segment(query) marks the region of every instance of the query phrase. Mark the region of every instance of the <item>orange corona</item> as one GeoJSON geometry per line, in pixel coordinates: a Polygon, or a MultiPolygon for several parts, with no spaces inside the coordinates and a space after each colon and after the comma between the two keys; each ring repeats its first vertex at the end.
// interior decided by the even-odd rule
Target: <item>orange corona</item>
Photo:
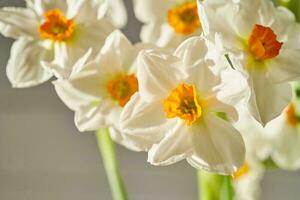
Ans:
{"type": "Polygon", "coordinates": [[[202,109],[198,100],[197,93],[195,87],[196,86],[192,86],[185,84],[179,84],[176,88],[172,90],[170,95],[163,101],[164,110],[167,114],[168,119],[169,118],[173,118],[178,117],[185,121],[187,125],[192,125],[197,119],[201,117],[202,111],[202,109]]]}
{"type": "Polygon", "coordinates": [[[168,22],[169,24],[177,33],[185,35],[189,35],[196,31],[200,26],[200,22],[197,9],[197,3],[195,2],[188,2],[170,9],[169,8],[168,15],[168,22]]]}
{"type": "Polygon", "coordinates": [[[256,24],[253,29],[250,37],[248,42],[249,46],[249,50],[255,59],[259,61],[263,61],[278,56],[281,48],[283,44],[277,40],[277,36],[273,31],[271,28],[256,24]]]}
{"type": "Polygon", "coordinates": [[[40,35],[42,38],[51,40],[56,41],[65,41],[71,38],[74,32],[74,21],[72,20],[67,19],[60,10],[56,9],[52,10],[51,10],[44,13],[45,21],[44,23],[40,25],[39,30],[40,35]]]}
{"type": "Polygon", "coordinates": [[[138,81],[135,75],[120,75],[116,77],[108,82],[107,86],[107,90],[111,97],[118,102],[118,104],[122,107],[124,107],[134,93],[138,91],[138,81]]]}
{"type": "Polygon", "coordinates": [[[297,117],[295,109],[295,107],[292,103],[290,104],[289,104],[285,111],[286,118],[288,123],[292,126],[296,126],[299,121],[298,117],[297,117]]]}
{"type": "Polygon", "coordinates": [[[238,179],[244,176],[249,173],[250,169],[249,165],[248,163],[244,163],[244,164],[238,171],[233,174],[233,179],[237,180],[238,179]]]}

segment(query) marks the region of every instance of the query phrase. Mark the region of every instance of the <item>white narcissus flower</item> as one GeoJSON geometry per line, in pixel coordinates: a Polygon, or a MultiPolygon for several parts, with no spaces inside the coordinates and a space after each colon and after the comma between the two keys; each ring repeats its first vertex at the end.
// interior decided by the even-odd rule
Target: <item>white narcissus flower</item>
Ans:
{"type": "Polygon", "coordinates": [[[290,103],[289,105],[280,116],[268,123],[265,131],[269,138],[272,144],[272,148],[271,157],[278,167],[287,170],[296,170],[300,169],[300,136],[298,127],[300,121],[295,112],[295,107],[294,103],[290,103]]]}
{"type": "Polygon", "coordinates": [[[182,41],[191,36],[200,35],[201,31],[201,24],[198,16],[197,9],[197,4],[196,0],[134,0],[135,14],[138,19],[145,24],[142,28],[140,36],[142,41],[149,43],[153,43],[161,47],[165,47],[176,48],[182,41]]]}
{"type": "Polygon", "coordinates": [[[72,70],[69,66],[73,66],[77,59],[85,53],[90,47],[97,51],[101,48],[107,35],[114,29],[111,23],[105,19],[107,5],[104,1],[94,0],[26,0],[27,8],[5,7],[0,9],[0,33],[7,37],[13,38],[18,40],[12,45],[11,55],[7,67],[7,76],[14,87],[28,87],[37,85],[46,81],[51,77],[53,72],[58,78],[67,78],[72,70]]]}
{"type": "Polygon", "coordinates": [[[158,52],[154,50],[141,51],[137,59],[137,77],[139,84],[139,90],[126,105],[121,116],[121,128],[139,148],[149,151],[147,160],[154,165],[169,165],[179,161],[185,159],[194,167],[223,174],[233,174],[244,162],[245,149],[243,140],[238,131],[227,121],[217,116],[217,112],[226,112],[229,119],[237,119],[236,110],[224,102],[238,102],[247,84],[239,74],[230,70],[220,74],[224,71],[218,69],[228,63],[222,59],[215,61],[213,57],[218,57],[212,45],[202,37],[196,37],[187,40],[172,54],[158,52]],[[235,80],[232,84],[227,79],[235,80]]]}
{"type": "Polygon", "coordinates": [[[114,140],[130,149],[139,151],[140,150],[128,142],[120,129],[119,122],[120,113],[133,94],[138,90],[138,82],[135,73],[135,59],[140,49],[147,46],[143,44],[139,44],[134,46],[128,40],[120,31],[116,30],[108,36],[104,45],[100,52],[95,58],[87,62],[90,52],[80,59],[73,68],[70,78],[66,80],[61,79],[54,82],[55,88],[57,93],[63,102],[71,109],[75,112],[75,121],[76,125],[80,131],[94,131],[100,128],[109,128],[111,136],[114,140]]]}
{"type": "Polygon", "coordinates": [[[271,0],[241,0],[237,1],[231,0],[208,0],[198,2],[199,14],[202,23],[203,33],[213,41],[222,41],[224,53],[228,53],[235,68],[243,74],[248,80],[248,84],[251,89],[251,96],[248,103],[248,108],[252,115],[263,125],[278,116],[291,100],[292,94],[291,88],[288,82],[299,79],[300,75],[300,69],[299,65],[300,55],[300,42],[299,38],[300,30],[300,25],[296,23],[294,15],[287,9],[280,7],[275,7],[271,0]]]}

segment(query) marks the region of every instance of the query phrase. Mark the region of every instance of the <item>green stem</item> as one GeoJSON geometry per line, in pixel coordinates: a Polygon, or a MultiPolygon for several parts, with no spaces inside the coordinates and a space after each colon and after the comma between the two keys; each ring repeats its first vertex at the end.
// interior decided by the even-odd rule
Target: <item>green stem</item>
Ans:
{"type": "Polygon", "coordinates": [[[108,129],[99,129],[96,133],[97,140],[98,144],[102,157],[106,173],[110,186],[112,194],[114,200],[128,200],[126,192],[121,176],[119,168],[119,164],[116,157],[116,152],[114,143],[111,138],[108,129]]]}
{"type": "Polygon", "coordinates": [[[198,184],[199,200],[233,200],[234,194],[232,185],[231,178],[230,176],[224,176],[206,172],[204,171],[198,171],[198,184]]]}
{"type": "Polygon", "coordinates": [[[297,21],[300,22],[300,1],[298,0],[276,0],[278,5],[279,5],[283,6],[289,9],[295,14],[296,18],[297,21]]]}

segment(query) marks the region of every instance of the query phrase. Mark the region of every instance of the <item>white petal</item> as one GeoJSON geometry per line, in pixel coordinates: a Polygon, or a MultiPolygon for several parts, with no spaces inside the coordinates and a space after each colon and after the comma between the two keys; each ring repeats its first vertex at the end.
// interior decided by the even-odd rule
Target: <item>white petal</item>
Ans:
{"type": "Polygon", "coordinates": [[[264,126],[268,122],[278,116],[291,100],[292,94],[291,86],[287,83],[281,84],[274,84],[268,79],[263,71],[259,69],[253,69],[249,82],[251,89],[251,96],[249,104],[249,109],[254,118],[264,126]]]}
{"type": "Polygon", "coordinates": [[[131,43],[121,31],[117,30],[113,32],[112,32],[107,38],[104,45],[99,54],[97,59],[104,59],[108,61],[110,66],[109,67],[114,69],[117,72],[122,72],[120,73],[128,72],[128,70],[132,67],[133,61],[136,57],[133,57],[134,48],[132,44],[131,43]]]}
{"type": "Polygon", "coordinates": [[[100,15],[103,10],[107,11],[107,1],[103,0],[74,0],[67,0],[68,7],[67,16],[68,18],[72,18],[77,22],[75,23],[84,24],[88,22],[90,22],[89,23],[97,21],[100,15]]]}
{"type": "Polygon", "coordinates": [[[70,80],[58,80],[53,82],[57,93],[58,95],[61,99],[70,109],[74,110],[78,110],[80,106],[85,105],[87,105],[94,102],[98,102],[102,99],[103,93],[101,89],[101,77],[97,76],[97,72],[95,71],[88,71],[78,75],[70,80]]]}
{"type": "Polygon", "coordinates": [[[239,44],[238,35],[234,31],[234,25],[232,22],[233,16],[238,12],[238,7],[231,2],[227,1],[204,1],[198,0],[198,12],[200,17],[202,28],[204,33],[210,40],[214,42],[216,33],[221,33],[224,45],[228,48],[232,47],[232,44],[239,44]]]}
{"type": "Polygon", "coordinates": [[[104,128],[109,126],[107,122],[107,119],[114,107],[114,105],[112,101],[108,100],[105,100],[98,103],[98,105],[91,104],[82,106],[76,111],[75,116],[75,123],[78,128],[81,132],[88,131],[95,131],[100,128],[104,128]]]}
{"type": "Polygon", "coordinates": [[[196,168],[205,169],[209,171],[222,174],[231,175],[241,167],[244,162],[245,156],[245,146],[242,138],[238,131],[228,122],[217,117],[212,115],[207,115],[203,124],[193,126],[193,141],[195,148],[195,152],[188,160],[189,163],[196,168]]]}
{"type": "Polygon", "coordinates": [[[265,160],[269,158],[271,154],[273,148],[272,147],[272,142],[268,133],[263,126],[252,117],[246,109],[244,105],[243,106],[239,106],[238,109],[240,116],[239,121],[238,121],[233,125],[235,126],[237,130],[239,130],[243,137],[245,142],[247,151],[247,155],[249,156],[255,157],[261,160],[265,160]]]}
{"type": "Polygon", "coordinates": [[[38,32],[39,20],[33,10],[27,8],[5,7],[0,9],[0,33],[7,37],[11,37],[16,39],[19,38],[23,36],[31,38],[38,38],[38,32]]]}
{"type": "Polygon", "coordinates": [[[133,135],[149,137],[149,139],[153,141],[153,143],[159,141],[161,137],[162,133],[166,128],[167,120],[165,112],[163,110],[163,106],[160,101],[149,103],[145,101],[141,98],[139,93],[134,94],[126,105],[122,111],[120,121],[121,125],[121,129],[125,132],[133,135]]]}
{"type": "Polygon", "coordinates": [[[156,51],[142,51],[139,55],[137,59],[137,64],[138,68],[137,71],[137,76],[139,84],[139,90],[141,97],[148,101],[156,100],[161,99],[169,95],[170,91],[179,83],[181,79],[185,77],[183,70],[181,67],[179,59],[176,57],[169,55],[162,54],[162,52],[156,51]]]}
{"type": "Polygon", "coordinates": [[[282,49],[279,55],[269,63],[267,75],[270,79],[272,82],[277,83],[289,82],[297,80],[300,80],[300,69],[299,65],[300,55],[300,50],[299,50],[282,49]]]}
{"type": "Polygon", "coordinates": [[[250,95],[250,89],[246,79],[245,78],[242,74],[237,71],[230,68],[221,71],[221,74],[222,84],[217,87],[216,90],[218,90],[217,98],[228,104],[235,106],[242,104],[249,101],[250,95]]]}
{"type": "Polygon", "coordinates": [[[135,14],[137,18],[138,19],[143,22],[148,22],[152,21],[156,19],[162,19],[166,20],[167,18],[167,12],[168,10],[172,5],[176,3],[168,0],[163,1],[159,0],[134,0],[134,8],[135,14]]]}
{"type": "Polygon", "coordinates": [[[266,131],[272,136],[272,140],[273,148],[272,158],[277,165],[281,168],[288,170],[296,170],[300,168],[300,139],[299,134],[297,131],[297,127],[289,124],[284,113],[277,118],[270,122],[266,127],[266,131]]]}
{"type": "Polygon", "coordinates": [[[126,8],[124,4],[123,0],[109,0],[108,3],[109,4],[108,11],[108,16],[112,22],[116,27],[121,28],[125,26],[127,22],[128,18],[126,8]]]}
{"type": "Polygon", "coordinates": [[[50,79],[52,75],[45,70],[40,63],[41,60],[47,60],[51,59],[51,53],[39,45],[39,43],[29,40],[25,38],[21,38],[15,42],[12,47],[11,52],[10,58],[7,65],[7,75],[13,87],[21,88],[25,87],[29,87],[38,85],[50,79]]]}
{"type": "Polygon", "coordinates": [[[208,66],[208,63],[202,62],[194,66],[189,68],[187,72],[189,76],[184,82],[189,83],[195,85],[197,90],[198,91],[200,96],[204,99],[208,98],[213,95],[213,97],[216,93],[214,88],[219,85],[221,83],[220,76],[213,73],[212,69],[208,66]]]}
{"type": "Polygon", "coordinates": [[[147,43],[151,43],[156,44],[159,39],[160,36],[162,31],[161,32],[164,22],[162,21],[157,20],[147,24],[143,25],[141,29],[140,34],[141,41],[147,43]]]}
{"type": "Polygon", "coordinates": [[[75,75],[85,70],[86,66],[86,65],[88,61],[91,56],[92,52],[92,49],[89,49],[83,57],[79,58],[77,62],[74,64],[71,75],[70,74],[70,79],[73,76],[77,76],[75,75]]]}
{"type": "Polygon", "coordinates": [[[214,96],[211,97],[205,100],[205,103],[209,112],[220,113],[224,112],[225,114],[226,112],[226,117],[228,117],[228,120],[233,121],[237,121],[238,119],[238,114],[236,108],[232,106],[221,101],[217,98],[214,96]]]}
{"type": "Polygon", "coordinates": [[[209,41],[208,41],[203,37],[193,37],[186,40],[178,47],[174,53],[174,55],[182,59],[185,67],[188,66],[186,67],[194,66],[202,62],[205,62],[208,53],[208,49],[214,52],[214,50],[213,46],[209,46],[209,41]]]}
{"type": "Polygon", "coordinates": [[[115,127],[109,127],[109,130],[111,138],[116,142],[121,145],[125,147],[130,150],[138,152],[142,151],[144,150],[138,147],[133,143],[132,143],[130,139],[127,138],[125,134],[122,133],[122,131],[115,127]]]}
{"type": "Polygon", "coordinates": [[[177,122],[175,126],[171,128],[167,133],[166,131],[166,136],[161,140],[159,144],[154,145],[151,149],[148,154],[148,162],[149,162],[154,165],[159,165],[163,166],[173,164],[184,159],[190,155],[192,154],[193,148],[192,136],[190,132],[189,133],[189,129],[182,120],[177,120],[177,122]]]}
{"type": "Polygon", "coordinates": [[[25,0],[27,4],[27,6],[33,9],[41,16],[43,16],[44,12],[53,9],[59,9],[64,13],[66,14],[67,9],[67,5],[66,0],[25,0]]]}

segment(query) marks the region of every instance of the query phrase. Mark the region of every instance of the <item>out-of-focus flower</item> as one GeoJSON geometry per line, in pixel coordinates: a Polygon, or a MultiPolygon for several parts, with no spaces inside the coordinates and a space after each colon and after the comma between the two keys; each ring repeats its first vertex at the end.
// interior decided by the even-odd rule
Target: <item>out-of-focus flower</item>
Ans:
{"type": "Polygon", "coordinates": [[[246,114],[246,112],[240,114],[240,120],[234,125],[241,133],[243,137],[246,144],[247,150],[251,151],[253,155],[259,159],[259,160],[264,161],[271,158],[277,166],[283,169],[288,170],[296,170],[300,168],[300,136],[297,130],[297,126],[299,121],[295,113],[294,103],[290,103],[290,105],[284,110],[282,114],[267,124],[266,127],[262,127],[250,114],[246,114]]]}
{"type": "Polygon", "coordinates": [[[232,174],[243,164],[245,151],[244,143],[238,131],[227,121],[216,115],[217,112],[226,112],[228,119],[237,119],[236,110],[227,103],[233,101],[237,103],[242,96],[241,92],[246,88],[246,81],[237,73],[233,70],[218,70],[228,63],[222,59],[218,60],[212,59],[218,57],[212,45],[202,37],[194,37],[186,41],[172,54],[163,53],[151,50],[141,52],[137,60],[137,77],[139,84],[139,90],[126,105],[121,116],[121,127],[127,135],[135,136],[133,142],[145,151],[149,150],[148,161],[154,165],[169,165],[179,161],[185,159],[194,167],[223,174],[232,174]]]}
{"type": "Polygon", "coordinates": [[[287,170],[296,170],[300,169],[300,135],[297,130],[297,126],[300,121],[295,112],[295,107],[293,103],[290,103],[289,105],[280,116],[268,123],[265,131],[269,138],[272,145],[271,157],[278,167],[287,170]]]}
{"type": "Polygon", "coordinates": [[[121,28],[125,26],[127,22],[128,18],[126,8],[124,4],[123,0],[103,0],[101,1],[106,1],[108,4],[107,18],[108,16],[112,22],[116,27],[121,28]]]}
{"type": "Polygon", "coordinates": [[[197,4],[196,0],[134,0],[135,14],[138,19],[145,24],[142,28],[140,36],[142,41],[145,42],[153,43],[161,47],[165,47],[176,48],[182,41],[191,36],[200,35],[201,31],[201,23],[198,16],[197,9],[197,4]]]}
{"type": "Polygon", "coordinates": [[[7,7],[0,9],[0,32],[5,36],[13,38],[18,40],[12,45],[11,55],[7,67],[7,74],[10,81],[14,87],[28,87],[37,85],[46,81],[51,77],[53,72],[58,78],[67,78],[72,70],[71,68],[79,57],[83,55],[90,47],[96,50],[101,48],[107,35],[114,29],[111,23],[105,19],[107,5],[104,1],[94,0],[80,0],[76,1],[70,0],[26,0],[27,8],[7,7]]]}
{"type": "Polygon", "coordinates": [[[261,192],[260,187],[261,180],[263,179],[264,171],[264,167],[258,160],[253,157],[249,156],[246,156],[246,160],[244,164],[233,176],[233,183],[235,194],[234,200],[255,200],[259,199],[260,193],[261,192]]]}
{"type": "Polygon", "coordinates": [[[275,7],[272,1],[268,0],[242,0],[238,1],[228,0],[209,0],[207,1],[199,2],[199,13],[205,35],[214,41],[222,41],[224,53],[229,54],[234,67],[243,74],[247,79],[252,92],[248,104],[248,108],[251,114],[263,125],[278,116],[291,100],[292,94],[291,88],[288,82],[299,79],[300,75],[299,61],[300,57],[300,42],[299,38],[300,30],[300,25],[296,24],[294,16],[290,11],[282,7],[275,7]]]}
{"type": "Polygon", "coordinates": [[[272,144],[268,135],[265,129],[260,123],[255,120],[253,116],[244,108],[246,107],[239,106],[238,111],[239,109],[239,116],[240,116],[239,120],[235,123],[234,124],[235,128],[242,134],[246,147],[247,152],[251,152],[251,157],[255,157],[261,161],[267,160],[270,157],[272,149],[272,144]]]}
{"type": "Polygon", "coordinates": [[[119,127],[119,120],[120,114],[126,104],[134,93],[138,91],[138,81],[135,74],[135,59],[139,51],[144,45],[140,44],[133,46],[121,32],[117,30],[112,33],[107,39],[105,44],[96,58],[88,62],[87,61],[90,52],[80,59],[73,68],[70,78],[67,80],[58,80],[54,82],[57,93],[63,102],[71,109],[75,112],[75,121],[76,125],[80,131],[93,131],[104,127],[108,127],[112,138],[117,142],[133,150],[138,150],[137,148],[133,148],[131,144],[125,139],[119,127]]]}

